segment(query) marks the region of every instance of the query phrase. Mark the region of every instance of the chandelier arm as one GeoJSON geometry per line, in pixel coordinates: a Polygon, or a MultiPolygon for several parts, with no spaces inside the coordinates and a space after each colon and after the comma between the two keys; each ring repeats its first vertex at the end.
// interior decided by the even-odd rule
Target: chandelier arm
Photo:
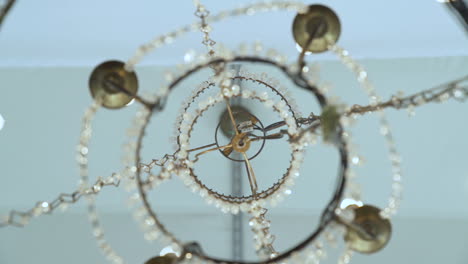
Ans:
{"type": "Polygon", "coordinates": [[[468,6],[465,2],[464,0],[449,0],[445,1],[445,3],[449,8],[458,18],[460,22],[463,26],[467,34],[468,34],[468,6]]]}
{"type": "Polygon", "coordinates": [[[229,148],[232,147],[232,144],[227,144],[227,145],[216,147],[206,150],[196,154],[195,157],[195,159],[191,162],[195,163],[199,160],[199,156],[215,151],[221,149],[229,148]]]}
{"type": "Polygon", "coordinates": [[[461,101],[468,99],[468,85],[464,86],[460,84],[468,80],[468,75],[463,77],[441,85],[425,90],[416,93],[405,97],[402,97],[398,95],[394,95],[388,100],[375,105],[369,105],[363,106],[355,104],[344,113],[348,116],[355,114],[365,114],[370,112],[379,111],[387,108],[402,109],[420,106],[429,103],[439,103],[451,98],[453,98],[461,101]]]}
{"type": "Polygon", "coordinates": [[[16,0],[7,0],[7,1],[4,5],[0,10],[0,27],[1,27],[3,22],[5,18],[11,10],[14,5],[16,2],[16,0]]]}
{"type": "Polygon", "coordinates": [[[287,131],[283,130],[282,131],[277,133],[266,135],[268,136],[260,136],[256,137],[250,141],[252,141],[252,142],[261,140],[265,139],[268,140],[272,140],[284,138],[283,137],[286,133],[287,135],[287,131]],[[286,132],[283,132],[284,131],[286,132]]]}
{"type": "Polygon", "coordinates": [[[228,111],[230,120],[232,124],[236,135],[239,135],[238,127],[234,117],[233,114],[229,101],[229,99],[225,97],[226,107],[228,111]]]}
{"type": "Polygon", "coordinates": [[[298,68],[300,73],[302,73],[302,70],[306,64],[305,60],[305,56],[307,51],[307,49],[312,43],[314,39],[319,32],[324,28],[326,24],[323,18],[321,17],[318,24],[311,30],[309,37],[306,43],[304,48],[301,51],[298,57],[298,68]]]}
{"type": "Polygon", "coordinates": [[[243,157],[245,161],[244,163],[246,168],[248,178],[250,187],[252,192],[252,195],[254,196],[254,200],[258,198],[257,194],[258,186],[256,177],[252,166],[246,153],[244,152],[242,152],[243,157]]]}
{"type": "Polygon", "coordinates": [[[268,131],[273,130],[275,129],[283,126],[287,124],[286,123],[285,121],[278,121],[280,122],[276,122],[269,125],[265,127],[263,131],[268,131]]]}
{"type": "Polygon", "coordinates": [[[127,95],[128,96],[133,97],[135,100],[136,101],[140,103],[146,107],[151,110],[151,109],[155,108],[155,107],[158,102],[153,103],[148,101],[144,99],[140,96],[135,94],[133,94],[126,89],[122,86],[114,82],[110,81],[105,81],[105,84],[127,95]]]}
{"type": "Polygon", "coordinates": [[[187,151],[187,152],[191,152],[203,149],[209,147],[215,146],[216,145],[216,141],[215,143],[210,144],[195,148],[188,150],[187,151]]]}

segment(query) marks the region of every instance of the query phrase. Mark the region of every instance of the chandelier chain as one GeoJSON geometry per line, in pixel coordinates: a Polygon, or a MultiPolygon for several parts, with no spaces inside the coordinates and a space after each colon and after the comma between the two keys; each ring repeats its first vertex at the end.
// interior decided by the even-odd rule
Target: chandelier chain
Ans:
{"type": "Polygon", "coordinates": [[[35,206],[26,211],[21,211],[13,210],[7,215],[3,217],[4,219],[0,221],[0,227],[10,226],[23,227],[28,224],[31,218],[40,216],[44,214],[51,214],[55,209],[60,208],[66,209],[66,206],[78,202],[83,196],[91,196],[99,194],[103,187],[110,186],[118,187],[120,183],[120,179],[117,174],[113,174],[105,179],[98,179],[93,185],[88,188],[83,189],[79,189],[71,193],[62,193],[55,199],[50,202],[41,201],[37,202],[35,206]]]}

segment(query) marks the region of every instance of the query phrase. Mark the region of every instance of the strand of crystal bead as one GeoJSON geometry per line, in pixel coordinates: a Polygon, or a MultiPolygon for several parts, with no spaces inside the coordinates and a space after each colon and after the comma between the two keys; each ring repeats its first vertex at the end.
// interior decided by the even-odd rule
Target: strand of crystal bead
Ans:
{"type": "MultiPolygon", "coordinates": [[[[165,227],[160,221],[150,206],[146,198],[142,196],[144,193],[140,193],[140,189],[135,192],[137,188],[137,172],[141,173],[142,168],[139,154],[142,147],[142,141],[144,137],[146,128],[153,113],[144,107],[137,112],[133,123],[132,134],[133,136],[125,147],[124,152],[128,155],[123,159],[126,167],[123,178],[127,181],[126,190],[131,193],[132,204],[135,204],[134,216],[143,229],[145,238],[150,241],[158,240],[163,244],[167,245],[169,244],[174,248],[181,248],[182,243],[171,233],[165,227]]],[[[173,168],[172,162],[166,162],[161,171],[161,175],[153,178],[148,185],[141,186],[143,191],[145,192],[153,186],[169,178],[173,168]]]]}
{"type": "Polygon", "coordinates": [[[347,246],[346,247],[343,252],[343,254],[339,257],[338,262],[338,264],[349,264],[353,255],[354,251],[347,246]]]}
{"type": "Polygon", "coordinates": [[[88,188],[84,189],[79,189],[71,193],[62,193],[55,199],[50,202],[41,201],[37,202],[35,206],[27,211],[23,211],[13,210],[7,215],[0,217],[0,228],[3,227],[10,226],[23,227],[29,223],[30,219],[34,217],[38,217],[45,214],[51,214],[55,209],[59,208],[65,210],[69,205],[77,202],[83,197],[99,194],[102,188],[106,186],[118,186],[120,181],[116,181],[114,175],[113,175],[103,179],[98,179],[93,185],[88,188]]]}
{"type": "Polygon", "coordinates": [[[255,248],[257,255],[261,258],[266,258],[270,259],[278,255],[278,252],[274,249],[273,244],[276,237],[270,233],[270,226],[271,222],[268,220],[266,218],[267,209],[258,205],[254,205],[249,212],[253,217],[250,219],[249,224],[254,235],[254,242],[255,248]]]}
{"type": "MultiPolygon", "coordinates": [[[[380,119],[380,132],[386,141],[392,168],[392,190],[387,207],[383,209],[381,213],[382,217],[389,218],[397,212],[400,205],[402,193],[402,181],[401,158],[397,151],[395,143],[388,121],[384,112],[379,110],[377,113],[380,119]]],[[[330,50],[337,54],[343,64],[353,72],[356,76],[358,81],[362,87],[368,94],[370,105],[378,105],[381,100],[368,78],[368,75],[364,68],[351,58],[348,51],[336,45],[331,45],[330,50]]]]}
{"type": "MultiPolygon", "coordinates": [[[[273,2],[265,2],[255,3],[242,7],[227,11],[223,11],[214,16],[212,16],[207,19],[207,23],[211,23],[218,22],[230,17],[234,17],[244,15],[252,15],[258,12],[280,11],[283,10],[304,13],[307,9],[307,5],[300,2],[278,1],[273,2]]],[[[140,46],[132,57],[126,62],[125,67],[126,71],[133,71],[136,64],[137,64],[148,54],[159,47],[172,43],[177,38],[187,33],[197,31],[201,28],[201,23],[197,22],[185,26],[161,36],[156,37],[151,41],[140,46]]]]}
{"type": "Polygon", "coordinates": [[[392,96],[389,100],[376,104],[363,106],[359,105],[352,105],[344,115],[350,116],[354,114],[363,114],[376,111],[379,111],[385,108],[408,109],[430,103],[441,103],[446,101],[451,98],[461,102],[464,102],[468,97],[468,85],[463,83],[468,81],[468,75],[459,79],[425,90],[416,93],[405,97],[403,97],[402,92],[398,92],[397,94],[392,96]]]}
{"type": "MultiPolygon", "coordinates": [[[[89,183],[88,157],[89,149],[89,143],[92,133],[92,121],[94,118],[96,113],[100,106],[98,99],[90,106],[83,116],[79,144],[77,148],[77,160],[79,165],[80,175],[80,188],[84,189],[88,187],[89,183]]],[[[99,220],[94,197],[87,197],[87,202],[88,220],[90,221],[92,228],[92,233],[96,240],[98,247],[107,259],[113,263],[118,264],[124,264],[123,260],[110,245],[105,238],[104,231],[99,220]]],[[[120,181],[120,174],[114,174],[115,178],[120,181]]]]}
{"type": "MultiPolygon", "coordinates": [[[[72,193],[62,193],[57,198],[50,202],[40,201],[35,204],[37,205],[27,211],[21,211],[13,210],[7,215],[3,217],[0,217],[0,227],[13,226],[22,227],[29,223],[31,218],[40,216],[44,214],[51,214],[55,209],[60,208],[64,211],[70,203],[71,204],[78,202],[82,196],[89,197],[100,193],[101,189],[106,186],[118,186],[121,180],[115,174],[103,179],[99,178],[93,185],[82,186],[72,193]]],[[[78,148],[78,155],[77,160],[81,167],[81,164],[86,164],[87,160],[86,156],[88,149],[80,144],[78,148]]],[[[81,138],[84,140],[88,140],[91,135],[91,128],[88,126],[83,126],[81,133],[81,138]]],[[[84,119],[91,118],[94,114],[97,108],[98,107],[94,105],[86,111],[84,119]]]]}
{"type": "Polygon", "coordinates": [[[199,17],[201,21],[200,24],[200,30],[203,34],[203,39],[202,44],[206,46],[208,50],[208,55],[210,56],[214,55],[214,51],[213,46],[217,43],[210,37],[211,27],[207,22],[207,19],[210,13],[206,8],[205,6],[200,3],[200,0],[193,0],[194,4],[196,8],[195,16],[199,17]]]}

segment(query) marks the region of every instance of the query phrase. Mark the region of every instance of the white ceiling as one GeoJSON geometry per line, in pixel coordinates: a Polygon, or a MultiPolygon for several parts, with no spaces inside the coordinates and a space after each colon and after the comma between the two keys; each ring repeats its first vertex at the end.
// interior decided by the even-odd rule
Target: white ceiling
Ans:
{"type": "MultiPolygon", "coordinates": [[[[111,58],[128,59],[137,47],[158,35],[167,32],[194,21],[192,1],[142,1],[102,0],[98,1],[86,0],[79,1],[63,0],[24,1],[18,2],[1,29],[0,40],[0,67],[93,65],[105,59],[111,58]]],[[[395,0],[386,2],[369,0],[341,1],[321,1],[332,7],[340,16],[343,27],[340,43],[351,51],[358,58],[430,57],[468,55],[468,42],[466,35],[448,10],[440,3],[435,0],[395,0]]],[[[269,46],[277,48],[291,56],[296,54],[290,31],[291,24],[294,14],[289,11],[275,14],[260,15],[242,19],[233,19],[214,26],[214,40],[234,46],[244,40],[261,40],[269,46]]],[[[145,60],[143,64],[173,64],[181,61],[184,51],[190,48],[200,47],[200,33],[193,34],[174,44],[176,47],[166,48],[145,60]]],[[[214,13],[249,3],[253,1],[224,1],[204,0],[204,4],[214,13]]]]}

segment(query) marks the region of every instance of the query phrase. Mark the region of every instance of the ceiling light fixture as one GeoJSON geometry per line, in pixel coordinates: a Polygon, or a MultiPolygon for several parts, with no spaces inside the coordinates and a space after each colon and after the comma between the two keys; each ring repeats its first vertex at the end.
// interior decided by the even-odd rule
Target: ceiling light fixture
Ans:
{"type": "MultiPolygon", "coordinates": [[[[346,247],[337,263],[348,264],[354,252],[368,254],[381,250],[390,240],[392,230],[390,218],[398,212],[402,193],[402,180],[401,159],[383,109],[410,109],[424,104],[444,102],[451,99],[465,102],[468,96],[467,76],[449,83],[408,96],[394,95],[388,100],[382,100],[369,80],[368,71],[350,56],[349,52],[337,44],[342,29],[337,13],[325,6],[286,1],[258,3],[210,16],[208,9],[195,0],[196,15],[200,21],[163,35],[140,47],[128,61],[108,61],[96,66],[89,79],[89,88],[94,101],[83,117],[77,155],[77,160],[80,167],[80,185],[74,193],[60,195],[50,202],[41,201],[26,212],[13,211],[0,222],[0,226],[24,226],[34,217],[53,213],[55,209],[75,203],[85,197],[88,204],[89,217],[98,246],[111,263],[125,263],[123,257],[107,242],[94,199],[106,186],[118,186],[124,181],[134,208],[134,215],[147,240],[157,240],[168,247],[157,256],[148,256],[147,264],[168,263],[304,263],[318,263],[324,256],[324,243],[343,238],[346,247]],[[253,233],[255,250],[259,260],[247,262],[220,258],[206,254],[198,243],[182,241],[165,226],[152,206],[148,194],[162,183],[177,177],[192,191],[196,193],[209,204],[228,214],[246,213],[250,215],[249,226],[253,233]],[[274,244],[276,237],[271,233],[268,211],[292,194],[304,156],[304,150],[321,142],[334,148],[338,154],[337,184],[323,210],[319,225],[293,247],[283,252],[276,251],[274,244]],[[289,61],[279,52],[272,49],[265,50],[261,44],[244,45],[238,50],[230,50],[216,43],[211,37],[212,24],[224,19],[270,11],[291,11],[297,13],[292,25],[292,35],[299,48],[297,60],[289,61]],[[350,147],[352,139],[350,127],[355,117],[374,112],[378,115],[380,122],[379,132],[385,139],[392,168],[391,193],[386,206],[381,208],[370,205],[368,199],[361,193],[352,171],[353,167],[360,164],[363,159],[350,147]],[[133,101],[141,107],[134,120],[125,149],[125,169],[92,182],[88,173],[89,154],[94,116],[100,108],[119,109],[127,106],[133,101]],[[197,54],[192,51],[186,55],[184,67],[177,72],[166,76],[167,83],[152,96],[143,96],[138,93],[138,80],[135,66],[148,54],[158,48],[171,43],[184,34],[196,30],[202,31],[202,43],[207,47],[207,53],[197,54]],[[176,151],[144,161],[140,150],[144,145],[144,136],[150,129],[148,125],[154,116],[163,114],[170,93],[193,76],[207,70],[213,73],[183,102],[175,126],[174,142],[176,151]],[[346,106],[329,98],[317,82],[305,55],[331,51],[352,72],[369,99],[369,105],[346,106]],[[200,160],[208,159],[211,154],[244,165],[251,194],[239,196],[225,194],[205,183],[197,171],[200,160]],[[288,141],[290,161],[286,169],[278,174],[278,179],[262,190],[259,183],[264,178],[259,176],[254,163],[255,158],[264,154],[264,145],[282,140],[288,141]],[[194,130],[205,114],[222,105],[224,118],[212,128],[214,137],[206,137],[205,144],[197,145],[193,142],[194,130]],[[300,108],[276,76],[291,83],[291,87],[309,92],[311,100],[315,100],[322,112],[302,114],[300,108]],[[263,107],[276,118],[274,122],[267,122],[254,111],[234,107],[233,100],[253,102],[263,107]],[[271,69],[277,74],[274,79],[269,73],[246,70],[234,71],[229,67],[235,64],[271,69]],[[242,83],[249,83],[249,88],[242,88],[242,83]]],[[[0,115],[0,130],[4,124],[0,115]]]]}

